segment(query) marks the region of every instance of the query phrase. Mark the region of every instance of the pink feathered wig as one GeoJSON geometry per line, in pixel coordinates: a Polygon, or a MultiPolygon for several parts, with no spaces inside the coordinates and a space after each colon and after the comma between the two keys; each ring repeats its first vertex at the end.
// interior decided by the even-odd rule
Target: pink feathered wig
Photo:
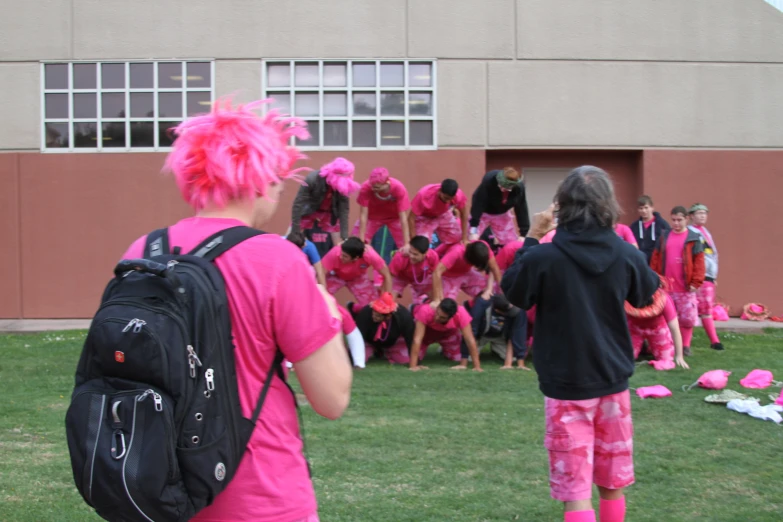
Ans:
{"type": "Polygon", "coordinates": [[[372,185],[379,184],[384,184],[388,181],[389,177],[389,173],[387,169],[383,167],[379,167],[374,169],[371,173],[369,180],[372,185]]]}
{"type": "Polygon", "coordinates": [[[173,174],[183,199],[197,211],[209,206],[223,207],[231,201],[254,199],[267,194],[269,186],[288,178],[298,179],[297,173],[303,169],[292,169],[297,160],[306,158],[296,147],[289,145],[292,137],[302,140],[310,138],[305,122],[298,118],[283,116],[274,108],[262,117],[253,111],[272,101],[268,99],[232,106],[230,100],[225,98],[216,101],[208,114],[199,115],[185,120],[172,131],[177,136],[163,169],[173,174]]]}
{"type": "Polygon", "coordinates": [[[355,168],[353,163],[342,157],[339,157],[320,168],[319,175],[325,178],[328,185],[341,194],[345,196],[349,196],[360,189],[360,185],[353,179],[355,168]]]}

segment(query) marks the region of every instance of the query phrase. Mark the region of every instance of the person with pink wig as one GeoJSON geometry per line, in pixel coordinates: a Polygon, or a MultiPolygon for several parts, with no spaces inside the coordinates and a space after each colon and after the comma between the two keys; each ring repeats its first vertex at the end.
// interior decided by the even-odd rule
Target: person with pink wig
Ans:
{"type": "Polygon", "coordinates": [[[445,179],[442,183],[426,185],[419,190],[412,202],[409,217],[409,226],[411,235],[423,235],[432,241],[432,236],[435,232],[443,244],[454,244],[461,241],[467,245],[468,239],[468,217],[467,198],[454,179],[445,179]],[[454,215],[453,208],[458,209],[460,216],[460,220],[454,215]]]}
{"type": "MultiPolygon", "coordinates": [[[[293,366],[309,403],[319,415],[332,419],[340,418],[350,401],[352,370],[341,335],[341,316],[332,297],[316,283],[310,265],[300,249],[277,234],[261,234],[246,240],[218,257],[215,262],[224,277],[235,347],[236,376],[243,416],[250,418],[278,348],[293,366]]],[[[177,136],[164,168],[172,173],[182,196],[196,213],[168,227],[169,243],[187,253],[212,234],[234,226],[263,227],[275,213],[285,180],[296,177],[295,163],[303,157],[296,148],[289,145],[291,138],[308,139],[303,120],[281,116],[275,109],[260,117],[255,111],[269,100],[234,106],[227,100],[218,100],[209,113],[187,119],[174,130],[177,136]]],[[[316,497],[304,454],[294,399],[286,383],[277,377],[271,383],[260,418],[253,429],[247,449],[236,472],[224,490],[191,520],[198,522],[233,521],[318,522],[316,497]]],[[[134,242],[123,256],[126,260],[143,257],[146,235],[134,242]]]]}
{"type": "Polygon", "coordinates": [[[326,232],[331,233],[333,244],[338,244],[349,236],[349,196],[359,190],[360,186],[354,179],[354,164],[343,157],[338,157],[318,170],[310,173],[306,178],[304,184],[300,187],[292,206],[292,215],[291,232],[297,232],[311,229],[317,224],[326,232]]]}
{"type": "Polygon", "coordinates": [[[390,176],[386,168],[380,167],[373,170],[369,179],[362,184],[356,201],[361,207],[360,219],[356,222],[352,234],[369,243],[377,231],[385,225],[389,230],[398,249],[402,248],[410,242],[410,236],[408,222],[408,212],[411,206],[407,190],[401,182],[390,176]]]}

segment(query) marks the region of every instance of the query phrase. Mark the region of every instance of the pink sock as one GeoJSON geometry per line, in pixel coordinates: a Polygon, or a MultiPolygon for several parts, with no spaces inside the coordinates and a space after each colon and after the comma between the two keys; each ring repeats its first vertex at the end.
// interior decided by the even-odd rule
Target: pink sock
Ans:
{"type": "Polygon", "coordinates": [[[693,327],[684,327],[680,326],[681,333],[683,345],[685,347],[690,347],[693,333],[693,327]]]}
{"type": "Polygon", "coordinates": [[[588,510],[584,511],[575,511],[565,512],[564,517],[564,522],[596,522],[595,514],[595,510],[588,510]]]}
{"type": "Polygon", "coordinates": [[[626,508],[625,497],[615,500],[608,500],[600,499],[600,522],[624,522],[625,520],[626,508]]]}
{"type": "Polygon", "coordinates": [[[720,341],[716,331],[713,318],[708,316],[708,317],[701,317],[704,329],[708,336],[711,344],[719,343],[720,341]]]}

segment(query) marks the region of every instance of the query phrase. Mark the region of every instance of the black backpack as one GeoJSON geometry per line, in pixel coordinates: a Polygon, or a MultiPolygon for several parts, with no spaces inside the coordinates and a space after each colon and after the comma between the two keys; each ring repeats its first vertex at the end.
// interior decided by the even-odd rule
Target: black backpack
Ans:
{"type": "Polygon", "coordinates": [[[248,444],[275,372],[285,382],[281,364],[284,357],[278,348],[251,419],[242,416],[237,385],[229,308],[222,275],[212,261],[232,247],[262,232],[243,226],[226,229],[210,237],[186,255],[180,255],[178,247],[169,255],[167,228],[149,234],[143,259],[123,260],[116,267],[88,333],[76,372],[75,387],[66,416],[66,431],[75,483],[84,499],[104,520],[131,522],[139,521],[172,522],[186,521],[212,502],[232,479],[248,444]]]}

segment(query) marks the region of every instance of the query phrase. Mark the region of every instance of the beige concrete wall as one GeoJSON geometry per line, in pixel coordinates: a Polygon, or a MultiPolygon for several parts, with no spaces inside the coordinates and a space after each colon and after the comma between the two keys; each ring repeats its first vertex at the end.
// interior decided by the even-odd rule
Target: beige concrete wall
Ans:
{"type": "Polygon", "coordinates": [[[71,57],[72,15],[71,0],[0,0],[0,61],[18,61],[48,59],[66,59],[71,57]]]}
{"type": "Polygon", "coordinates": [[[215,97],[233,95],[235,101],[243,103],[259,99],[262,95],[261,80],[262,62],[258,60],[235,61],[231,60],[220,60],[215,62],[215,97]]]}
{"type": "Polygon", "coordinates": [[[40,107],[41,103],[40,63],[0,63],[0,129],[0,150],[40,149],[41,125],[40,107]]]}
{"type": "Polygon", "coordinates": [[[442,146],[485,146],[487,137],[487,92],[486,88],[487,62],[477,61],[464,61],[442,60],[438,62],[437,92],[438,96],[438,143],[442,146]]]}

